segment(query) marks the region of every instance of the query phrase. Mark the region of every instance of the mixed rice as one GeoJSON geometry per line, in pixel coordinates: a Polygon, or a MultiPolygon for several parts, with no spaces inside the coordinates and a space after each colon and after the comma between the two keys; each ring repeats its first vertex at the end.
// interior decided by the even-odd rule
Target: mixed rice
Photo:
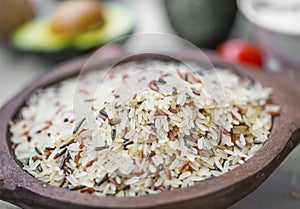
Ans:
{"type": "Polygon", "coordinates": [[[272,124],[272,115],[278,114],[279,107],[271,103],[272,90],[241,77],[228,70],[205,71],[195,64],[191,63],[196,74],[190,71],[186,65],[174,62],[146,60],[122,64],[105,74],[103,69],[89,72],[77,79],[72,78],[55,85],[39,90],[32,95],[15,120],[11,121],[10,127],[12,146],[17,159],[23,164],[25,170],[38,179],[53,185],[69,189],[101,196],[113,195],[118,197],[151,194],[191,186],[200,181],[223,174],[242,164],[254,155],[268,138],[272,124]],[[209,93],[207,86],[211,89],[222,89],[221,95],[215,96],[209,93]],[[99,78],[105,75],[105,79],[100,82],[99,78]]]}

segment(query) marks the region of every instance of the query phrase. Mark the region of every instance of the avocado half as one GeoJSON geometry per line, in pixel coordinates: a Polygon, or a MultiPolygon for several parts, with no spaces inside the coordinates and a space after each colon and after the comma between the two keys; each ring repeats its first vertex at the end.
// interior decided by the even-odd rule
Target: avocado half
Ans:
{"type": "Polygon", "coordinates": [[[119,37],[130,34],[134,28],[134,19],[130,10],[126,6],[121,3],[113,2],[105,2],[103,9],[103,14],[106,21],[104,25],[101,28],[85,32],[79,33],[75,35],[65,34],[61,34],[53,32],[50,27],[50,23],[49,19],[43,18],[32,20],[18,28],[13,34],[11,40],[12,46],[18,50],[32,52],[40,52],[53,53],[68,49],[73,49],[83,51],[100,46],[114,40],[119,37]]]}

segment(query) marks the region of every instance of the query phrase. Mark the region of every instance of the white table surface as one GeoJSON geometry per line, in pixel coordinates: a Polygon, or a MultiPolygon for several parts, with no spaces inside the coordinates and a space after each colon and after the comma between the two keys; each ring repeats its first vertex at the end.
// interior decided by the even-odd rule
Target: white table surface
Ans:
{"type": "MultiPolygon", "coordinates": [[[[250,209],[254,208],[261,209],[300,209],[300,200],[292,198],[291,192],[296,191],[300,192],[300,147],[298,146],[281,165],[259,188],[245,198],[241,200],[230,208],[233,209],[250,209]]],[[[1,106],[10,98],[33,80],[47,71],[51,67],[50,63],[43,59],[39,59],[34,56],[17,54],[5,48],[0,46],[0,104],[1,106]]],[[[136,11],[137,18],[141,24],[137,27],[137,32],[148,32],[169,33],[173,33],[165,14],[164,9],[160,0],[150,0],[152,1],[142,0],[137,1],[133,0],[123,0],[131,5],[136,11]]],[[[17,207],[0,200],[0,209],[17,209],[17,207]]],[[[132,45],[134,43],[127,43],[128,46],[132,45]]]]}

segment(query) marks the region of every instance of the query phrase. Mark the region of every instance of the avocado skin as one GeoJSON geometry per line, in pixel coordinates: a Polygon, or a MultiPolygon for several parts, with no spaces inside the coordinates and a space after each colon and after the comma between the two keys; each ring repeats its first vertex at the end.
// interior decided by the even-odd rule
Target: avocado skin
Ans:
{"type": "Polygon", "coordinates": [[[236,0],[169,0],[165,0],[166,8],[171,23],[173,27],[179,36],[186,39],[194,44],[199,47],[202,47],[214,49],[223,41],[226,39],[231,29],[234,22],[237,10],[236,0]]]}
{"type": "MultiPolygon", "coordinates": [[[[58,51],[29,51],[18,49],[14,47],[7,45],[6,44],[6,48],[10,49],[16,56],[24,56],[24,55],[32,57],[36,57],[37,59],[41,59],[48,63],[50,65],[56,64],[60,62],[75,58],[81,56],[88,56],[93,54],[99,47],[95,47],[87,49],[68,48],[62,49],[58,51]]],[[[127,39],[125,38],[119,41],[120,40],[118,40],[117,44],[123,44],[127,39]]]]}

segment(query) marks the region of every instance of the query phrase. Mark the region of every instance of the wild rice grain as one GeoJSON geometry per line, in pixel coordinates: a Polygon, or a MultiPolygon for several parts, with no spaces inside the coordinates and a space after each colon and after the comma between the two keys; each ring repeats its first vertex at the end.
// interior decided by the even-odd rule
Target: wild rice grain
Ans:
{"type": "Polygon", "coordinates": [[[254,140],[254,142],[253,143],[257,145],[258,144],[262,144],[262,142],[258,140],[254,140]]]}
{"type": "Polygon", "coordinates": [[[77,164],[78,163],[80,159],[80,155],[82,151],[80,151],[75,155],[74,162],[75,163],[77,164]]]}
{"type": "Polygon", "coordinates": [[[157,128],[156,127],[154,123],[151,123],[147,125],[150,126],[151,129],[155,131],[156,131],[157,128]]]}
{"type": "Polygon", "coordinates": [[[185,161],[181,167],[179,168],[178,172],[181,173],[186,169],[189,163],[189,161],[185,161]]]}
{"type": "Polygon", "coordinates": [[[97,186],[101,186],[104,182],[108,181],[109,177],[108,174],[106,174],[101,178],[95,178],[95,183],[97,186]]]}
{"type": "Polygon", "coordinates": [[[155,189],[160,191],[164,191],[166,189],[162,186],[156,186],[155,189]]]}
{"type": "Polygon", "coordinates": [[[171,189],[171,185],[167,185],[165,189],[167,191],[169,191],[171,189]]]}
{"type": "Polygon", "coordinates": [[[77,185],[79,186],[70,187],[69,190],[72,191],[80,190],[86,187],[85,185],[77,185]]]}
{"type": "Polygon", "coordinates": [[[41,173],[43,170],[40,164],[39,164],[36,169],[37,169],[37,171],[41,173]]]}
{"type": "Polygon", "coordinates": [[[176,114],[177,113],[179,112],[175,109],[170,107],[168,110],[172,113],[176,114]]]}
{"type": "Polygon", "coordinates": [[[40,155],[44,155],[43,154],[40,150],[40,149],[35,146],[34,148],[36,152],[40,155]]]}
{"type": "Polygon", "coordinates": [[[103,109],[99,111],[100,117],[104,120],[105,120],[109,117],[108,116],[104,109],[103,109]]]}
{"type": "Polygon", "coordinates": [[[80,128],[86,119],[87,118],[84,118],[80,120],[75,127],[73,131],[73,134],[77,133],[80,128]]]}
{"type": "Polygon", "coordinates": [[[85,192],[90,193],[96,192],[94,191],[96,190],[92,187],[86,187],[80,190],[81,193],[87,193],[85,192]]]}
{"type": "Polygon", "coordinates": [[[218,132],[217,144],[220,145],[220,144],[222,140],[222,138],[223,132],[220,128],[218,132]]]}
{"type": "Polygon", "coordinates": [[[66,148],[62,150],[53,157],[53,159],[56,159],[65,154],[67,150],[67,148],[66,148]]]}
{"type": "Polygon", "coordinates": [[[64,155],[64,156],[61,160],[61,162],[59,166],[60,170],[62,170],[65,165],[66,160],[70,157],[69,152],[68,153],[64,155]]]}
{"type": "Polygon", "coordinates": [[[111,131],[111,139],[114,140],[115,140],[116,136],[116,131],[117,130],[113,129],[111,131]]]}
{"type": "Polygon", "coordinates": [[[160,84],[166,84],[167,83],[164,79],[160,78],[159,78],[157,82],[160,84]]]}
{"type": "Polygon", "coordinates": [[[56,147],[45,147],[45,149],[51,151],[56,149],[56,147]]]}
{"type": "Polygon", "coordinates": [[[176,87],[172,87],[172,93],[173,95],[177,95],[178,93],[177,88],[176,87]]]}
{"type": "Polygon", "coordinates": [[[120,105],[122,104],[115,103],[114,108],[117,109],[122,106],[120,105]]]}
{"type": "Polygon", "coordinates": [[[188,73],[185,73],[183,80],[188,81],[188,73]]]}
{"type": "Polygon", "coordinates": [[[159,91],[159,88],[156,81],[155,80],[151,80],[153,81],[150,81],[148,85],[151,90],[155,91],[159,91]]]}
{"type": "Polygon", "coordinates": [[[152,151],[147,155],[146,160],[149,160],[156,154],[155,151],[152,151]]]}
{"type": "Polygon", "coordinates": [[[89,167],[93,165],[98,159],[99,158],[94,158],[96,159],[91,160],[88,162],[87,163],[85,166],[85,167],[89,167]]]}
{"type": "Polygon", "coordinates": [[[26,158],[25,163],[25,165],[29,165],[30,158],[26,158]]]}
{"type": "Polygon", "coordinates": [[[172,178],[172,176],[170,170],[166,169],[165,172],[168,180],[171,180],[172,178]]]}
{"type": "Polygon", "coordinates": [[[109,146],[107,145],[103,145],[105,146],[95,147],[95,151],[101,151],[109,148],[109,146]]]}
{"type": "Polygon", "coordinates": [[[13,143],[12,145],[12,149],[15,150],[19,144],[17,143],[13,143]]]}
{"type": "Polygon", "coordinates": [[[129,190],[130,189],[130,185],[126,185],[124,186],[119,190],[124,190],[122,191],[129,190]]]}
{"type": "Polygon", "coordinates": [[[68,146],[73,143],[73,139],[72,141],[66,143],[60,146],[59,148],[62,149],[68,146]]]}
{"type": "Polygon", "coordinates": [[[159,109],[156,110],[154,115],[157,116],[167,116],[167,115],[163,110],[159,109]]]}
{"type": "Polygon", "coordinates": [[[69,168],[65,166],[64,165],[63,171],[64,169],[64,173],[69,175],[73,173],[73,171],[69,168]]]}
{"type": "Polygon", "coordinates": [[[109,181],[116,186],[117,190],[118,189],[120,185],[118,184],[114,178],[108,178],[109,181]]]}
{"type": "Polygon", "coordinates": [[[32,159],[33,161],[42,160],[42,157],[40,156],[32,156],[32,159]]]}
{"type": "Polygon", "coordinates": [[[66,180],[66,176],[64,175],[59,184],[59,187],[63,187],[64,183],[65,185],[66,180]]]}
{"type": "Polygon", "coordinates": [[[195,95],[200,96],[200,94],[195,88],[191,88],[192,91],[195,95]]]}
{"type": "Polygon", "coordinates": [[[124,148],[127,148],[128,145],[134,144],[134,142],[132,141],[126,140],[126,142],[125,140],[123,144],[124,148]]]}

